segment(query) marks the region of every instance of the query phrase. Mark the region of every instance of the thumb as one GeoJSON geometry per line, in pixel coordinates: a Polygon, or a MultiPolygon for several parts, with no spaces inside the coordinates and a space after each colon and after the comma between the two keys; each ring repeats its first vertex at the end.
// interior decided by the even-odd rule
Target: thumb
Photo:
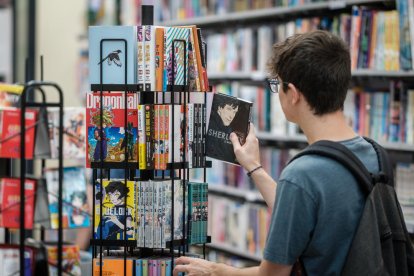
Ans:
{"type": "Polygon", "coordinates": [[[234,150],[235,150],[241,147],[239,140],[237,136],[233,131],[230,135],[230,141],[232,142],[234,150]]]}

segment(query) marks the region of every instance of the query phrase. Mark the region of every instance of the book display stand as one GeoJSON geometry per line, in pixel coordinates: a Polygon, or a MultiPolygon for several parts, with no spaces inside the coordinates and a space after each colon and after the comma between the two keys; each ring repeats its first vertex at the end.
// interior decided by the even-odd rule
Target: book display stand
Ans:
{"type": "MultiPolygon", "coordinates": [[[[63,92],[59,85],[53,82],[43,81],[43,59],[41,56],[41,81],[37,81],[33,80],[25,83],[20,94],[20,104],[15,106],[21,107],[18,114],[14,113],[17,121],[8,127],[19,128],[15,132],[3,139],[1,143],[10,142],[2,146],[7,148],[11,147],[10,140],[15,138],[16,145],[4,155],[6,157],[20,159],[19,168],[19,180],[9,183],[19,190],[18,194],[9,194],[6,202],[10,203],[11,199],[10,197],[14,197],[13,202],[16,202],[2,208],[1,212],[8,210],[7,216],[15,215],[20,217],[11,217],[5,218],[13,223],[19,231],[19,245],[17,246],[7,244],[8,248],[19,248],[19,269],[15,272],[21,275],[27,275],[27,272],[36,273],[36,271],[43,271],[47,267],[36,268],[32,271],[36,262],[33,254],[30,258],[32,260],[28,263],[33,266],[28,267],[26,252],[28,250],[34,254],[33,248],[27,249],[34,246],[34,242],[25,240],[28,237],[33,235],[32,231],[28,230],[31,225],[24,225],[34,217],[34,210],[31,208],[28,214],[27,204],[30,200],[33,204],[37,191],[35,183],[27,182],[29,178],[35,178],[30,173],[30,163],[27,163],[28,153],[32,151],[35,146],[36,140],[34,136],[28,135],[29,131],[33,133],[38,131],[41,124],[47,124],[47,119],[44,112],[49,107],[59,108],[58,141],[58,189],[57,193],[58,225],[57,229],[58,233],[57,248],[57,269],[58,275],[62,275],[63,224],[62,219],[63,198],[62,194],[63,188],[63,104],[63,92]],[[52,102],[48,101],[46,91],[57,93],[57,101],[52,102]],[[29,110],[29,108],[39,109],[37,120],[35,113],[29,110]],[[36,92],[40,92],[40,101],[34,101],[36,92]],[[28,195],[27,190],[33,190],[33,194],[28,195]],[[10,154],[10,152],[17,152],[16,156],[10,154]],[[18,142],[17,137],[21,140],[18,142]]],[[[38,154],[33,153],[33,160],[37,159],[42,161],[41,169],[45,169],[45,159],[48,158],[48,154],[43,152],[38,154]]],[[[11,169],[11,165],[12,159],[4,159],[4,163],[8,163],[10,168],[4,175],[10,177],[15,173],[11,169]]],[[[5,242],[9,243],[11,239],[9,228],[5,228],[5,242]]],[[[46,129],[42,129],[44,136],[48,134],[46,129]]],[[[41,239],[44,240],[43,229],[41,231],[41,239]]],[[[7,122],[7,118],[3,117],[3,122],[7,122]]],[[[42,139],[48,139],[48,137],[42,137],[42,139]]],[[[43,144],[46,141],[38,141],[43,144]]],[[[42,264],[46,265],[46,259],[42,264]]],[[[30,159],[32,154],[28,154],[30,159]]]]}
{"type": "MultiPolygon", "coordinates": [[[[99,161],[91,162],[91,167],[93,171],[93,221],[92,226],[98,237],[91,240],[93,258],[99,259],[99,270],[92,265],[92,275],[103,275],[103,255],[112,256],[111,250],[115,247],[123,247],[123,253],[115,255],[123,257],[123,273],[128,276],[127,257],[147,258],[156,255],[171,259],[172,268],[174,265],[174,257],[186,255],[190,243],[187,237],[188,230],[186,221],[190,219],[184,215],[180,219],[183,235],[183,239],[174,239],[174,213],[178,207],[174,205],[174,185],[176,180],[183,180],[183,196],[185,200],[186,184],[189,179],[189,171],[190,167],[187,161],[186,151],[183,150],[182,162],[176,162],[173,157],[171,162],[167,164],[166,168],[169,172],[168,177],[165,170],[139,169],[139,155],[137,162],[129,162],[130,153],[127,147],[124,148],[124,159],[120,162],[105,162],[103,143],[98,143],[100,155],[99,161]],[[158,180],[171,181],[171,237],[171,241],[166,241],[165,248],[154,246],[152,248],[142,247],[137,239],[128,239],[127,214],[127,200],[124,200],[122,209],[125,214],[121,217],[123,226],[121,239],[117,240],[103,239],[103,208],[104,202],[102,194],[104,189],[103,183],[105,178],[110,179],[111,175],[111,169],[122,169],[124,173],[124,182],[126,186],[128,181],[141,181],[158,180]],[[96,225],[95,217],[99,217],[99,225],[96,225]],[[135,174],[139,170],[139,177],[135,174]]],[[[122,42],[123,46],[121,50],[125,55],[125,65],[124,84],[104,84],[104,75],[102,62],[100,66],[100,84],[91,84],[91,91],[99,92],[100,100],[99,123],[98,136],[105,137],[103,121],[104,109],[103,91],[122,91],[124,107],[124,130],[128,128],[128,113],[131,109],[128,105],[128,95],[136,93],[140,104],[182,105],[185,111],[190,98],[190,91],[186,74],[184,74],[184,85],[175,85],[175,74],[172,74],[172,85],[168,85],[166,91],[148,91],[140,88],[138,84],[128,84],[127,77],[127,63],[132,61],[128,57],[128,43],[127,39],[103,38],[100,41],[100,61],[103,57],[103,43],[110,41],[122,42]]],[[[153,25],[153,6],[142,5],[142,25],[153,25]]],[[[187,60],[187,45],[185,40],[175,39],[172,43],[172,53],[178,45],[183,46],[184,50],[184,72],[188,71],[187,60]]],[[[204,169],[204,183],[206,180],[206,168],[211,166],[211,162],[205,161],[205,149],[201,163],[206,166],[199,167],[204,169]]],[[[170,149],[171,155],[180,150],[174,147],[174,139],[180,139],[171,134],[172,141],[170,149]]],[[[174,112],[170,112],[171,120],[170,130],[181,127],[174,124],[174,112]]],[[[186,200],[183,201],[181,214],[186,214],[186,200]]],[[[124,141],[128,146],[128,141],[134,137],[124,134],[124,141]]],[[[175,68],[176,57],[173,53],[172,60],[172,68],[175,68]]],[[[188,130],[184,127],[181,131],[185,138],[188,130]]],[[[204,120],[202,124],[203,136],[206,128],[204,120]]],[[[187,139],[183,139],[183,148],[186,149],[187,139]]],[[[186,115],[184,115],[182,124],[186,125],[186,115]]],[[[206,243],[210,242],[210,237],[206,237],[206,243]]],[[[206,93],[204,93],[204,104],[206,101],[206,93]]],[[[203,243],[204,254],[205,259],[205,243],[203,243]]],[[[139,206],[132,206],[136,211],[139,206]]]]}

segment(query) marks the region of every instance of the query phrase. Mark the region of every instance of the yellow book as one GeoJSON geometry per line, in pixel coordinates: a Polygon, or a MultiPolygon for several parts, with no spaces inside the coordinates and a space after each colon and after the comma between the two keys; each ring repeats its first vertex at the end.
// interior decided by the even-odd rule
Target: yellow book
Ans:
{"type": "Polygon", "coordinates": [[[141,170],[145,170],[146,168],[146,148],[145,127],[145,109],[144,105],[139,105],[138,108],[138,155],[139,169],[141,170]]]}
{"type": "Polygon", "coordinates": [[[124,240],[125,228],[126,225],[126,239],[131,240],[135,239],[135,181],[127,181],[126,186],[124,181],[118,180],[102,180],[102,187],[99,182],[96,183],[95,196],[95,239],[112,240],[124,240]],[[102,217],[101,214],[101,201],[102,203],[102,217]],[[126,204],[126,212],[125,209],[125,202],[126,204]]]}

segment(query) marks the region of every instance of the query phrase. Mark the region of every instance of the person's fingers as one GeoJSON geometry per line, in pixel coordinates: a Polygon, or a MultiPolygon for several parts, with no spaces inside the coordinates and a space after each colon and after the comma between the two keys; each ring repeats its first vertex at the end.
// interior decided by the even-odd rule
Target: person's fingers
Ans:
{"type": "Polygon", "coordinates": [[[177,263],[177,265],[180,264],[189,264],[193,259],[193,258],[182,256],[180,257],[174,261],[176,265],[177,263]]]}
{"type": "Polygon", "coordinates": [[[241,147],[240,142],[237,136],[233,131],[230,135],[230,141],[232,142],[234,150],[235,151],[241,147]]]}
{"type": "Polygon", "coordinates": [[[178,273],[182,272],[187,273],[189,273],[188,266],[186,265],[176,265],[173,271],[173,275],[176,276],[178,276],[178,273]]]}
{"type": "Polygon", "coordinates": [[[250,123],[249,133],[248,134],[246,138],[246,140],[252,140],[252,141],[256,139],[256,137],[255,128],[253,123],[250,123]]]}

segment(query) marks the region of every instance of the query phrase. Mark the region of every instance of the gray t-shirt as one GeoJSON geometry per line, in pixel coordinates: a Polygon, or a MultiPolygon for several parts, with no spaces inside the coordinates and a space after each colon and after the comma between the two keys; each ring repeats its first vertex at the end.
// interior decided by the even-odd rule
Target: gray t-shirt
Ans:
{"type": "MultiPolygon", "coordinates": [[[[278,182],[276,198],[264,254],[264,259],[273,263],[291,265],[301,256],[308,275],[340,275],[346,256],[361,215],[365,200],[352,174],[340,164],[331,159],[315,155],[307,155],[295,160],[284,169],[278,182]]],[[[340,142],[351,150],[365,165],[370,172],[377,173],[378,169],[377,156],[372,146],[359,136],[352,139],[340,142]]]]}

